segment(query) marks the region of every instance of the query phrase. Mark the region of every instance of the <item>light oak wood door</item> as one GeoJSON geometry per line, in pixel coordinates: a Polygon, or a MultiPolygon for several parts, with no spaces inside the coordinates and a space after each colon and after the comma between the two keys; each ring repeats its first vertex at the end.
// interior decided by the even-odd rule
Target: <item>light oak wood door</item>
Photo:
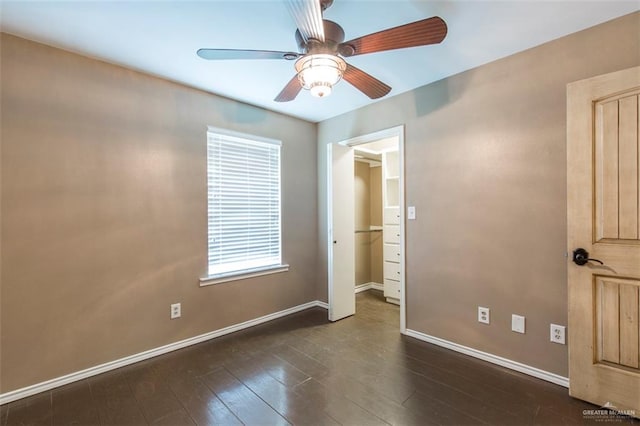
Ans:
{"type": "Polygon", "coordinates": [[[640,299],[640,145],[639,138],[640,116],[640,67],[629,69],[569,84],[567,90],[568,233],[569,255],[577,248],[587,249],[590,258],[598,259],[602,265],[593,259],[582,266],[570,262],[568,273],[569,320],[568,330],[570,395],[603,406],[612,406],[620,410],[630,410],[640,417],[640,299]]]}

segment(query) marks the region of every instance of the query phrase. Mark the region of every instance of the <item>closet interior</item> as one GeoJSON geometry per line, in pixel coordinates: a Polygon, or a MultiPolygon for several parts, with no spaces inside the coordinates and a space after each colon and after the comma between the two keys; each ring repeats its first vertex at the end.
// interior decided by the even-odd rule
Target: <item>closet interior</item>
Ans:
{"type": "Polygon", "coordinates": [[[354,147],[355,165],[354,169],[355,243],[355,279],[356,291],[363,291],[371,288],[384,291],[384,295],[387,302],[399,304],[400,294],[400,257],[399,164],[398,138],[388,138],[354,147]]]}

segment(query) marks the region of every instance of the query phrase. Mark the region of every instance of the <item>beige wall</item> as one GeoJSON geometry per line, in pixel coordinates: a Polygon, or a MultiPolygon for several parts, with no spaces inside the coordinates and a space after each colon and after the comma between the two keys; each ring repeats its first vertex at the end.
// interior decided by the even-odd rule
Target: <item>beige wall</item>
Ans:
{"type": "Polygon", "coordinates": [[[0,393],[13,390],[317,299],[317,210],[316,125],[270,112],[142,74],[7,35],[2,35],[1,63],[2,115],[1,248],[2,252],[0,324],[0,393]],[[290,272],[200,288],[198,281],[207,271],[206,194],[206,133],[207,124],[282,140],[283,216],[283,260],[291,265],[290,272]],[[182,302],[182,319],[169,321],[169,304],[182,302]]]}
{"type": "MultiPolygon", "coordinates": [[[[355,230],[368,230],[371,223],[370,194],[370,181],[369,164],[363,162],[355,161],[354,168],[354,196],[355,230]]],[[[371,282],[371,268],[370,237],[370,233],[355,233],[355,286],[371,282]]]]}
{"type": "MultiPolygon", "coordinates": [[[[370,175],[370,211],[371,225],[378,226],[383,226],[382,213],[382,167],[378,166],[376,167],[370,167],[369,171],[370,175]]],[[[371,268],[370,273],[370,281],[376,283],[383,284],[383,243],[382,232],[371,233],[371,240],[370,251],[371,259],[370,264],[371,268]]]]}
{"type": "MultiPolygon", "coordinates": [[[[640,13],[635,13],[540,46],[320,123],[319,128],[320,236],[326,235],[326,191],[322,174],[326,166],[326,144],[405,124],[406,201],[417,208],[417,220],[407,222],[406,257],[407,299],[407,326],[411,329],[567,376],[567,347],[549,342],[549,323],[567,324],[566,196],[565,93],[566,83],[640,64],[640,13]],[[511,313],[527,316],[527,331],[524,335],[510,332],[511,313]],[[482,325],[476,321],[477,305],[491,307],[492,325],[482,325]]],[[[326,298],[326,278],[323,274],[320,281],[321,297],[326,298]]],[[[326,262],[326,252],[320,252],[322,262],[326,262]]],[[[320,247],[327,247],[321,238],[320,247]]]]}
{"type": "MultiPolygon", "coordinates": [[[[354,171],[354,191],[355,229],[360,230],[369,229],[371,225],[382,226],[382,190],[381,167],[371,167],[368,163],[356,161],[354,171]]],[[[355,286],[372,282],[382,284],[383,280],[383,256],[382,233],[355,233],[355,286]]]]}

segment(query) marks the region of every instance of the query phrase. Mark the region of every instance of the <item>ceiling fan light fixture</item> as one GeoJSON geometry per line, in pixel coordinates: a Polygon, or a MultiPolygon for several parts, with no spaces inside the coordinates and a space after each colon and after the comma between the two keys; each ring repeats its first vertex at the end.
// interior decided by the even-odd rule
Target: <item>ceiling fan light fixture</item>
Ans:
{"type": "Polygon", "coordinates": [[[331,93],[333,85],[340,81],[346,68],[346,64],[344,60],[336,55],[326,54],[311,54],[303,57],[298,60],[295,65],[299,81],[303,88],[309,90],[313,96],[320,97],[326,97],[331,93]]]}
{"type": "Polygon", "coordinates": [[[325,82],[317,82],[319,83],[314,83],[309,90],[312,96],[321,98],[330,95],[332,91],[332,86],[325,82]]]}

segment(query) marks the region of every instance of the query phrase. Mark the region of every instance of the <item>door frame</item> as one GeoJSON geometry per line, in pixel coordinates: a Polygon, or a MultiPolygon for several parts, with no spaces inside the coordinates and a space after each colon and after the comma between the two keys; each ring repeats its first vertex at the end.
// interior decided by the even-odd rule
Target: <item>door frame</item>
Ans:
{"type": "Polygon", "coordinates": [[[332,145],[337,144],[345,146],[354,147],[383,139],[395,137],[398,139],[399,161],[399,199],[400,221],[400,272],[401,276],[400,283],[400,332],[406,335],[406,304],[405,239],[405,184],[404,125],[400,125],[367,134],[328,144],[327,149],[327,215],[329,224],[327,234],[328,298],[330,311],[333,303],[333,247],[331,235],[329,235],[333,218],[333,199],[332,176],[332,145]]]}

